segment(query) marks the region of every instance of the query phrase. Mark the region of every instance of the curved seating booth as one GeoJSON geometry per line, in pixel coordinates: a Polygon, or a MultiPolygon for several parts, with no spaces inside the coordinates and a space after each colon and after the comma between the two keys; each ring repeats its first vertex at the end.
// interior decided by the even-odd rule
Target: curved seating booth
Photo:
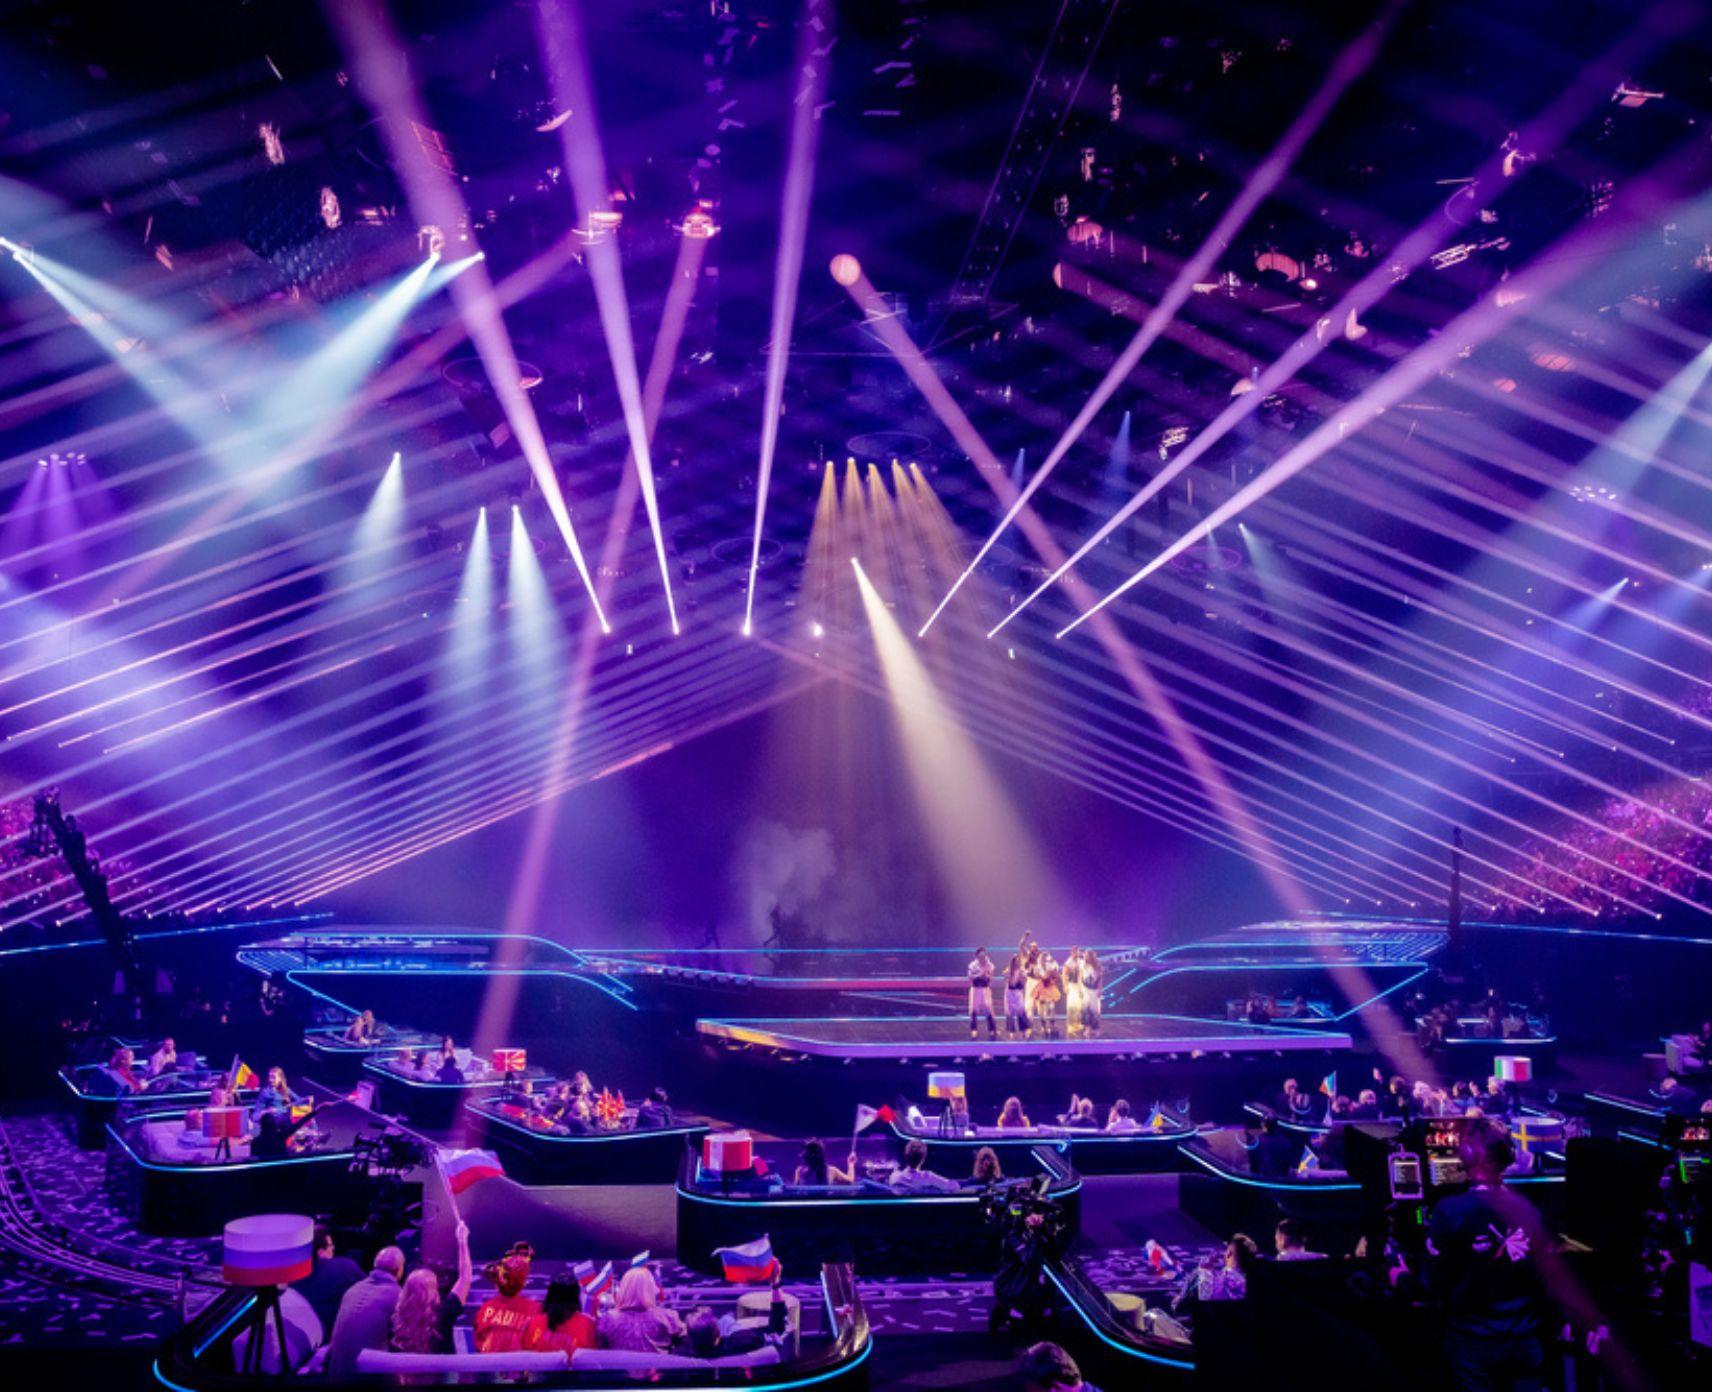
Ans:
{"type": "MultiPolygon", "coordinates": [[[[867,1386],[867,1362],[872,1346],[868,1319],[849,1264],[827,1264],[819,1272],[817,1297],[791,1295],[793,1322],[788,1337],[750,1353],[712,1359],[600,1349],[580,1349],[573,1352],[484,1354],[473,1351],[469,1315],[454,1330],[455,1352],[444,1354],[361,1353],[356,1375],[335,1377],[320,1369],[320,1359],[312,1355],[291,1384],[305,1388],[370,1387],[394,1382],[528,1385],[557,1389],[632,1389],[642,1384],[668,1392],[740,1387],[764,1392],[813,1386],[826,1392],[857,1392],[867,1386]]],[[[248,1344],[261,1317],[274,1318],[254,1291],[235,1286],[210,1303],[162,1346],[154,1368],[157,1383],[180,1392],[236,1392],[285,1384],[266,1372],[246,1372],[248,1344]]],[[[771,1299],[764,1287],[758,1292],[698,1293],[696,1302],[743,1317],[750,1303],[771,1299]]],[[[278,1336],[262,1335],[262,1349],[278,1349],[278,1336]]],[[[298,1348],[306,1354],[316,1341],[304,1336],[298,1348]]],[[[288,1349],[297,1335],[287,1333],[288,1349]]]]}
{"type": "MultiPolygon", "coordinates": [[[[70,1094],[78,1144],[84,1150],[102,1150],[107,1145],[107,1127],[116,1117],[142,1109],[194,1108],[206,1102],[219,1071],[204,1067],[182,1070],[151,1079],[142,1092],[131,1092],[104,1064],[84,1064],[61,1067],[57,1077],[70,1094]]],[[[238,1093],[240,1101],[247,1104],[254,1090],[238,1093]]]]}
{"type": "Polygon", "coordinates": [[[686,1148],[693,1150],[710,1128],[704,1123],[682,1123],[668,1127],[638,1128],[636,1108],[626,1107],[617,1126],[575,1133],[562,1126],[551,1126],[519,1099],[489,1090],[465,1103],[466,1115],[474,1121],[484,1141],[505,1152],[508,1173],[523,1182],[600,1185],[669,1183],[677,1176],[686,1148]]]}
{"type": "MultiPolygon", "coordinates": [[[[766,1237],[787,1274],[799,1273],[830,1259],[851,1260],[864,1275],[994,1270],[1000,1257],[997,1236],[982,1215],[986,1187],[965,1178],[945,1192],[901,1191],[887,1182],[897,1163],[892,1157],[859,1159],[859,1175],[853,1184],[797,1185],[780,1181],[794,1174],[802,1144],[795,1141],[755,1142],[748,1147],[758,1167],[738,1174],[709,1172],[701,1154],[686,1152],[677,1184],[678,1260],[697,1270],[720,1272],[719,1250],[741,1247],[766,1237]]],[[[1080,1179],[1059,1149],[1037,1144],[1004,1169],[1004,1181],[1031,1180],[1064,1208],[1070,1238],[1078,1231],[1080,1179]]]]}
{"type": "Polygon", "coordinates": [[[210,1236],[233,1218],[288,1208],[325,1213],[359,1181],[350,1174],[354,1139],[374,1118],[353,1104],[338,1101],[318,1110],[313,1119],[313,1139],[307,1147],[277,1159],[252,1158],[248,1136],[238,1136],[223,1150],[198,1109],[181,1107],[130,1112],[108,1124],[106,1182],[120,1204],[133,1214],[141,1231],[156,1236],[210,1236]]]}
{"type": "Polygon", "coordinates": [[[973,1153],[982,1148],[992,1148],[1008,1171],[1013,1157],[1025,1156],[1030,1149],[1044,1145],[1067,1153],[1073,1170],[1084,1175],[1155,1173],[1178,1169],[1177,1143],[1196,1134],[1198,1126],[1186,1116],[1158,1107],[1134,1130],[1079,1129],[1056,1125],[1040,1125],[1022,1129],[991,1126],[968,1126],[958,1129],[949,1126],[945,1114],[925,1114],[911,1106],[889,1123],[900,1147],[911,1140],[920,1140],[929,1147],[928,1166],[949,1173],[967,1173],[973,1153]]]}
{"type": "Polygon", "coordinates": [[[355,1043],[346,1038],[348,1022],[314,1026],[304,1030],[302,1043],[306,1059],[318,1079],[330,1085],[349,1086],[361,1079],[363,1064],[371,1058],[397,1057],[404,1053],[439,1048],[441,1037],[425,1031],[381,1024],[372,1043],[355,1043]]]}
{"type": "Polygon", "coordinates": [[[549,1075],[539,1067],[531,1066],[509,1073],[495,1069],[490,1061],[472,1056],[466,1049],[459,1052],[463,1082],[440,1081],[437,1077],[420,1075],[413,1066],[414,1051],[402,1050],[382,1057],[372,1056],[362,1062],[363,1078],[378,1083],[377,1109],[390,1115],[400,1115],[417,1124],[434,1127],[448,1127],[459,1115],[465,1103],[483,1095],[496,1094],[510,1082],[539,1083],[549,1075]]]}

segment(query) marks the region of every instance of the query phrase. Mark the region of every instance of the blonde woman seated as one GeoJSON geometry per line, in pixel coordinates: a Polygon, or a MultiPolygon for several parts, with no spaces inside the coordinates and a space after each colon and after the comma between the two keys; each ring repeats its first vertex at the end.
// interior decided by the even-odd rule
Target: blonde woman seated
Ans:
{"type": "Polygon", "coordinates": [[[684,1338],[686,1331],[682,1318],[673,1310],[660,1304],[660,1288],[652,1272],[645,1265],[628,1270],[619,1282],[613,1309],[599,1318],[598,1331],[604,1347],[646,1353],[669,1353],[675,1342],[684,1338]]]}
{"type": "Polygon", "coordinates": [[[997,1119],[996,1125],[1000,1129],[1009,1129],[1024,1130],[1033,1129],[1033,1124],[1024,1111],[1019,1098],[1013,1095],[1007,1098],[997,1119]]]}
{"type": "Polygon", "coordinates": [[[998,1154],[993,1148],[984,1146],[975,1151],[971,1178],[973,1182],[985,1186],[1000,1182],[1004,1178],[998,1154]]]}

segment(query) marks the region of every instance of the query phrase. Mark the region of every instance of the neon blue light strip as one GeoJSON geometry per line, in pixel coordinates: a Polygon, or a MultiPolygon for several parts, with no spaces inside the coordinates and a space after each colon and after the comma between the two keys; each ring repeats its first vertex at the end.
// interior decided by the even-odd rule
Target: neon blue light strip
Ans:
{"type": "MultiPolygon", "coordinates": [[[[1414,961],[1388,963],[1303,961],[1304,962],[1222,965],[1214,964],[1174,966],[1152,976],[1135,989],[1137,993],[1159,981],[1180,973],[1201,972],[1299,971],[1303,968],[1328,968],[1336,966],[1388,967],[1400,970],[1415,969],[1408,977],[1334,1016],[1312,1020],[1277,1020],[1270,1026],[1250,1026],[1256,1028],[1312,1029],[1339,1023],[1425,975],[1429,968],[1425,963],[1414,961]]],[[[1215,1017],[1186,1017],[1210,1019],[1215,1017]]]]}
{"type": "Polygon", "coordinates": [[[1173,1130],[1161,1132],[1140,1131],[1114,1134],[1101,1131],[1085,1131],[1068,1128],[1044,1129],[1038,1127],[1013,1131],[1000,1136],[942,1136],[932,1131],[911,1129],[894,1118],[892,1129],[900,1138],[921,1140],[937,1145],[975,1147],[1028,1143],[1051,1147],[1062,1152],[1065,1148],[1097,1143],[1124,1144],[1134,1142],[1174,1142],[1196,1133],[1198,1129],[1194,1124],[1172,1122],[1173,1130]]]}
{"type": "Polygon", "coordinates": [[[1670,1149],[1661,1139],[1646,1136],[1626,1130],[1619,1130],[1618,1135],[1620,1139],[1625,1139],[1641,1143],[1657,1149],[1670,1149]]]}
{"type": "MultiPolygon", "coordinates": [[[[110,1122],[104,1129],[140,1168],[179,1175],[228,1174],[291,1165],[313,1164],[328,1161],[348,1161],[355,1152],[350,1150],[319,1152],[313,1155],[269,1160],[236,1159],[217,1163],[166,1164],[145,1160],[136,1153],[110,1122]]],[[[130,1121],[143,1123],[180,1118],[185,1114],[180,1112],[149,1113],[130,1121]]]]}
{"type": "Polygon", "coordinates": [[[415,975],[492,977],[497,976],[554,977],[575,981],[600,991],[627,1008],[636,1011],[639,1007],[600,978],[554,968],[436,967],[418,972],[385,967],[341,968],[311,966],[291,969],[285,973],[287,980],[348,1010],[353,1008],[345,1003],[305,985],[299,979],[300,974],[332,976],[396,976],[415,975]]]}
{"type": "Polygon", "coordinates": [[[1208,1158],[1194,1152],[1185,1145],[1177,1147],[1182,1154],[1221,1180],[1243,1186],[1296,1193],[1323,1193],[1359,1191],[1360,1185],[1356,1183],[1333,1182],[1293,1184],[1281,1181],[1263,1180],[1239,1175],[1216,1164],[1208,1158]]]}
{"type": "MultiPolygon", "coordinates": [[[[297,917],[229,923],[138,933],[133,936],[136,941],[142,941],[238,930],[283,923],[318,921],[333,916],[326,911],[297,917]]],[[[85,939],[64,942],[0,949],[0,957],[6,957],[93,947],[107,946],[105,939],[85,939]]]]}
{"type": "Polygon", "coordinates": [[[1661,1120],[1667,1115],[1664,1109],[1651,1107],[1607,1094],[1594,1092],[1585,1095],[1586,1102],[1623,1110],[1661,1120]]]}
{"type": "MultiPolygon", "coordinates": [[[[888,1206],[977,1205],[984,1195],[980,1190],[951,1194],[926,1193],[892,1196],[881,1196],[863,1191],[859,1185],[852,1187],[852,1193],[845,1197],[789,1199],[760,1194],[747,1198],[730,1198],[708,1195],[685,1189],[680,1180],[675,1187],[680,1198],[707,1205],[743,1208],[758,1214],[776,1208],[848,1208],[856,1210],[872,1206],[888,1206]]],[[[1083,1185],[1079,1178],[1065,1188],[1049,1188],[1049,1196],[1066,1197],[1078,1193],[1083,1185]]]]}
{"type": "Polygon", "coordinates": [[[574,1143],[607,1142],[670,1136],[686,1136],[706,1133],[712,1128],[705,1124],[685,1125],[667,1128],[632,1129],[581,1135],[558,1136],[532,1130],[494,1112],[483,1105],[483,1099],[465,1103],[466,1109],[488,1121],[504,1126],[532,1139],[557,1144],[574,1143]]]}
{"type": "Polygon", "coordinates": [[[1196,1365],[1192,1362],[1173,1358],[1145,1350],[1134,1344],[1115,1340],[1101,1329],[1075,1296],[1060,1278],[1054,1264],[1050,1263],[1044,1268],[1046,1273],[1092,1333],[1104,1343],[1122,1354],[1156,1364],[1181,1370],[1192,1371],[1196,1365]]]}
{"type": "Polygon", "coordinates": [[[363,1068],[390,1082],[414,1088],[453,1091],[463,1091],[469,1089],[491,1089],[505,1086],[504,1077],[455,1083],[449,1083],[411,1078],[392,1070],[384,1064],[371,1058],[364,1061],[363,1068]]]}
{"type": "Polygon", "coordinates": [[[1555,1044],[1558,1036],[1543,1036],[1505,1039],[1485,1037],[1464,1037],[1447,1037],[1442,1041],[1448,1046],[1485,1045],[1505,1049],[1517,1049],[1524,1050],[1533,1047],[1555,1044]]]}
{"type": "MultiPolygon", "coordinates": [[[[836,1378],[842,1378],[861,1366],[871,1354],[873,1345],[871,1334],[863,1343],[853,1359],[821,1373],[800,1378],[781,1381],[755,1379],[749,1384],[762,1392],[789,1392],[793,1389],[815,1386],[836,1378]]],[[[730,1392],[731,1383],[691,1384],[673,1382],[668,1385],[676,1392],[730,1392]]],[[[170,1392],[196,1392],[171,1380],[162,1371],[159,1359],[155,1359],[152,1370],[154,1378],[170,1392]]]]}
{"type": "Polygon", "coordinates": [[[192,1355],[193,1359],[201,1357],[206,1351],[211,1346],[234,1326],[256,1303],[256,1297],[252,1296],[244,1301],[233,1314],[201,1343],[194,1350],[192,1355]]]}
{"type": "MultiPolygon", "coordinates": [[[[68,1077],[66,1069],[61,1069],[58,1074],[59,1079],[79,1101],[118,1102],[143,1100],[151,1104],[204,1100],[208,1097],[210,1089],[206,1088],[172,1092],[132,1094],[95,1094],[83,1090],[68,1077]]],[[[75,1071],[100,1070],[101,1064],[80,1065],[75,1071]]]]}

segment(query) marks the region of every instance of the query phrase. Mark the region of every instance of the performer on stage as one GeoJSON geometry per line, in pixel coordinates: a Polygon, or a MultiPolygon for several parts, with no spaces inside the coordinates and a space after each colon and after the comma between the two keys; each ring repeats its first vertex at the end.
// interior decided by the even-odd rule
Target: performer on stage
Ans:
{"type": "Polygon", "coordinates": [[[1035,996],[1035,1019],[1044,1037],[1050,1039],[1055,1037],[1057,1013],[1063,998],[1063,979],[1060,965],[1050,952],[1043,949],[1039,953],[1034,970],[1037,977],[1035,996]]]}
{"type": "Polygon", "coordinates": [[[1082,981],[1082,953],[1080,947],[1072,946],[1062,969],[1065,995],[1066,1031],[1068,1037],[1077,1037],[1083,1032],[1084,996],[1082,981]]]}
{"type": "Polygon", "coordinates": [[[967,969],[969,981],[969,1024],[971,1040],[978,1037],[977,1018],[984,1015],[990,1039],[998,1039],[998,1033],[991,1002],[991,983],[996,970],[993,961],[985,947],[980,947],[967,969]]]}
{"type": "Polygon", "coordinates": [[[1102,1017],[1102,969],[1095,949],[1089,948],[1082,953],[1080,977],[1083,995],[1082,1008],[1082,1022],[1085,1034],[1096,1037],[1100,1034],[1102,1017]]]}
{"type": "Polygon", "coordinates": [[[1011,958],[1006,973],[1004,994],[1007,1038],[1027,1038],[1031,1032],[1027,1004],[1027,987],[1030,980],[1020,951],[1011,958]]]}

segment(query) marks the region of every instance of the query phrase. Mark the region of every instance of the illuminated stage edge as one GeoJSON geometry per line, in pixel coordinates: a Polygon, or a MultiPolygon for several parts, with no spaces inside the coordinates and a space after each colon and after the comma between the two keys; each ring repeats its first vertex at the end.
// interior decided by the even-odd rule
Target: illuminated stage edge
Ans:
{"type": "Polygon", "coordinates": [[[1167,1015],[1106,1015],[1100,1037],[1020,1040],[969,1038],[966,1022],[960,1017],[840,1018],[822,1020],[765,1018],[699,1019],[695,1026],[702,1036],[783,1052],[836,1058],[949,1059],[979,1054],[1011,1056],[1149,1056],[1206,1053],[1319,1052],[1352,1049],[1352,1036],[1341,1032],[1241,1024],[1167,1015]]]}

